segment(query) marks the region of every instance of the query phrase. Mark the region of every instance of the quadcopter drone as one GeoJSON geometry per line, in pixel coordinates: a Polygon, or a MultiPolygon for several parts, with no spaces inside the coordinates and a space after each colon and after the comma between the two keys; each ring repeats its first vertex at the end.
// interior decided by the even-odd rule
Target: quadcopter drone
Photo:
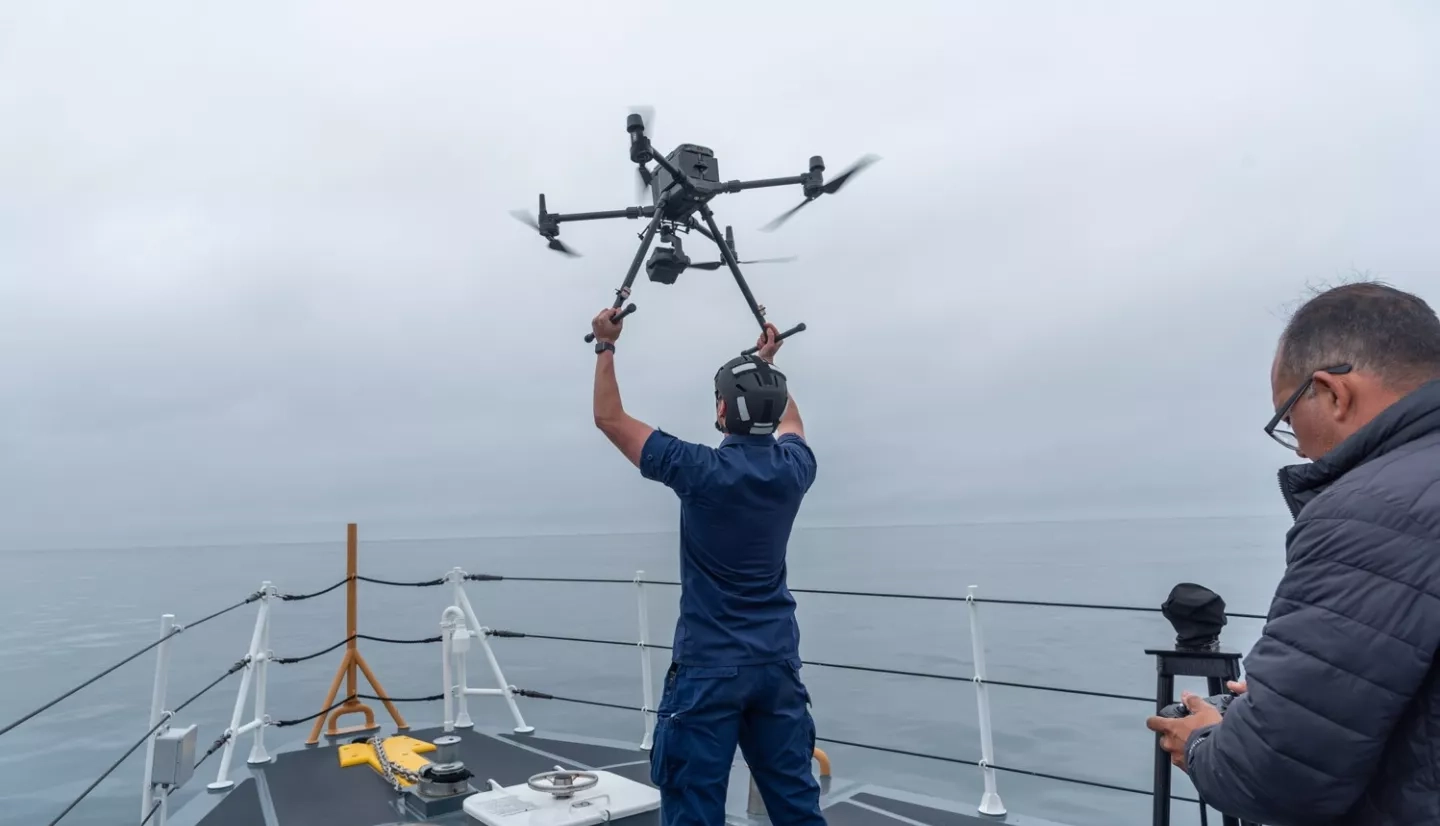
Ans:
{"type": "MultiPolygon", "coordinates": [[[[761,229],[772,231],[821,194],[835,194],[856,173],[879,158],[869,154],[829,181],[824,181],[825,164],[820,156],[810,157],[809,172],[790,177],[721,182],[714,152],[706,146],[682,143],[665,156],[656,154],[646,133],[646,111],[653,122],[653,110],[632,111],[626,120],[630,139],[630,160],[637,165],[637,186],[641,199],[648,188],[651,204],[610,211],[564,214],[547,212],[544,193],[540,194],[538,221],[526,211],[511,211],[512,216],[534,228],[551,249],[573,257],[579,255],[558,239],[560,223],[615,218],[650,219],[640,236],[641,242],[614,300],[615,321],[637,310],[633,302],[621,310],[643,263],[650,281],[671,286],[685,269],[713,270],[727,266],[762,331],[766,323],[763,309],[756,301],[740,271],[739,264],[778,263],[795,259],[791,258],[738,261],[732,228],[727,225],[723,240],[709,203],[718,194],[800,184],[805,199],[761,229]],[[694,230],[717,245],[721,261],[695,263],[685,252],[680,238],[694,230]],[[646,256],[658,233],[662,246],[656,246],[647,262],[646,256]]],[[[781,340],[807,329],[802,322],[778,335],[781,340]]],[[[757,352],[754,346],[742,352],[747,355],[757,352]]],[[[585,342],[593,342],[594,334],[586,334],[585,342]]]]}

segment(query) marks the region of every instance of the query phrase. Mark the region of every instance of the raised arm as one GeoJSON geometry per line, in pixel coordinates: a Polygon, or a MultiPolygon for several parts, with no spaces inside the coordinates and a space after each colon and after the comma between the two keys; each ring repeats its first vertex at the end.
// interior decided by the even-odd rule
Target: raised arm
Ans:
{"type": "MultiPolygon", "coordinates": [[[[774,433],[777,438],[786,434],[794,434],[804,439],[804,426],[793,395],[787,395],[787,404],[774,433]]],[[[757,355],[769,363],[773,364],[775,355],[783,344],[783,340],[777,340],[778,331],[773,324],[766,324],[757,344],[757,355]]]]}
{"type": "Polygon", "coordinates": [[[624,321],[617,323],[610,320],[615,310],[607,306],[592,321],[592,328],[598,346],[604,347],[597,355],[594,379],[593,412],[595,424],[633,465],[640,467],[642,450],[654,428],[625,413],[619,391],[614,362],[615,356],[614,345],[620,334],[624,321]]]}
{"type": "Polygon", "coordinates": [[[803,423],[793,394],[788,394],[785,410],[777,426],[775,433],[777,438],[786,434],[794,434],[803,439],[805,435],[803,423]]]}

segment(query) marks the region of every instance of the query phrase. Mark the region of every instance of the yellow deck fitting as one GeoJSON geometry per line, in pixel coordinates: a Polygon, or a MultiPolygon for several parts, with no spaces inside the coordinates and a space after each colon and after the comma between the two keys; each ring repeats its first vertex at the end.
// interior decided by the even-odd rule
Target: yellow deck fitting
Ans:
{"type": "Polygon", "coordinates": [[[827,754],[822,750],[818,748],[813,748],[813,758],[818,764],[820,777],[830,778],[831,765],[827,754]]]}
{"type": "MultiPolygon", "coordinates": [[[[402,735],[396,735],[383,739],[382,744],[391,764],[416,772],[430,761],[419,755],[436,750],[435,744],[402,735]]],[[[368,764],[376,773],[383,775],[378,757],[369,742],[342,744],[338,750],[341,768],[368,764]]],[[[404,786],[413,785],[410,781],[397,775],[396,779],[404,786]]]]}

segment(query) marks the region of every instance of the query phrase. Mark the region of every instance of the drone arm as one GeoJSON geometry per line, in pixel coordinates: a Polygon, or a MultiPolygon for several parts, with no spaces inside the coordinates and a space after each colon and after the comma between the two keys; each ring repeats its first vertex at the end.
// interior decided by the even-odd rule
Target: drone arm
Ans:
{"type": "Polygon", "coordinates": [[[620,218],[635,219],[643,217],[649,218],[655,216],[656,206],[636,206],[618,210],[566,214],[556,213],[549,213],[544,217],[557,223],[620,218]]]}
{"type": "Polygon", "coordinates": [[[804,184],[808,176],[800,175],[778,178],[771,178],[748,181],[733,180],[726,182],[723,186],[725,192],[733,193],[745,190],[772,187],[778,187],[804,184]]]}

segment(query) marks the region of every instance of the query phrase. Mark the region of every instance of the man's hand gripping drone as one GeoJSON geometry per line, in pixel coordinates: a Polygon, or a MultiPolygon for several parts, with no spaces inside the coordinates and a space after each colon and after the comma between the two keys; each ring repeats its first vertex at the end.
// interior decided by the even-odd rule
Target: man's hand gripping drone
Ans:
{"type": "MultiPolygon", "coordinates": [[[[684,269],[715,269],[727,265],[763,333],[765,325],[764,308],[757,303],[738,266],[742,263],[777,263],[794,259],[737,260],[732,229],[727,227],[723,239],[708,202],[719,194],[758,188],[801,185],[805,200],[761,229],[772,231],[819,195],[837,193],[855,173],[879,159],[869,154],[827,183],[824,179],[824,162],[820,156],[811,156],[809,172],[790,177],[720,182],[716,157],[708,147],[682,143],[663,158],[655,153],[645,132],[646,118],[638,111],[627,116],[631,161],[637,164],[639,195],[648,188],[652,204],[610,211],[564,214],[547,212],[544,193],[539,196],[539,221],[525,211],[511,211],[513,216],[527,224],[548,240],[549,248],[570,256],[579,255],[558,239],[560,223],[615,218],[650,219],[646,229],[640,234],[641,242],[614,300],[615,321],[637,310],[633,302],[621,310],[643,262],[652,282],[672,285],[684,269]],[[684,252],[680,236],[693,230],[717,244],[722,261],[694,263],[684,252]],[[656,247],[647,263],[644,258],[658,232],[665,247],[656,247]],[[653,170],[647,165],[653,160],[658,165],[653,170]]],[[[807,329],[802,322],[779,334],[780,340],[807,329]]],[[[585,342],[593,342],[594,334],[586,334],[585,342]]],[[[756,352],[754,346],[742,352],[747,355],[756,352]]]]}

